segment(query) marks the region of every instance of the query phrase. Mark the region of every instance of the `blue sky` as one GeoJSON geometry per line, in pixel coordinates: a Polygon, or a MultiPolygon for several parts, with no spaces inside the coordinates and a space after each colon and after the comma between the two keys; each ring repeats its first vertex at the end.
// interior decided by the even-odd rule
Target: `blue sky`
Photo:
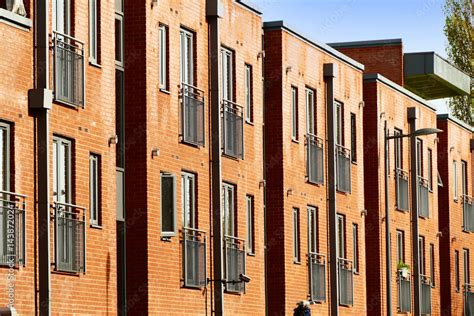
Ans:
{"type": "MultiPolygon", "coordinates": [[[[263,11],[263,21],[283,20],[296,29],[313,38],[325,42],[333,42],[397,38],[403,38],[404,52],[434,51],[445,58],[445,37],[443,33],[444,19],[443,8],[444,0],[250,0],[263,11]]],[[[443,101],[435,101],[440,113],[447,111],[443,101]]]]}

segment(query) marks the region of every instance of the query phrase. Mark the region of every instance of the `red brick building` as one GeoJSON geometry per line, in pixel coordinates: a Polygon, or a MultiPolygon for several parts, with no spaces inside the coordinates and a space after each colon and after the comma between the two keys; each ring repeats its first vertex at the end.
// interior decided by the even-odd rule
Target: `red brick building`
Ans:
{"type": "Polygon", "coordinates": [[[470,269],[472,261],[471,252],[474,239],[474,231],[472,210],[472,131],[472,127],[448,115],[438,115],[438,127],[444,131],[440,136],[438,155],[439,173],[443,185],[440,189],[439,196],[439,208],[440,216],[439,229],[442,234],[440,241],[440,253],[441,297],[441,309],[443,315],[470,315],[472,311],[472,305],[467,303],[472,302],[472,295],[473,289],[471,283],[470,269]]]}
{"type": "Polygon", "coordinates": [[[316,315],[329,315],[334,308],[342,315],[366,314],[365,256],[364,237],[365,230],[363,189],[363,159],[361,155],[363,149],[362,126],[363,109],[362,96],[362,78],[363,66],[324,44],[315,42],[291,29],[281,21],[265,23],[265,77],[266,81],[265,102],[266,149],[267,161],[267,235],[268,267],[268,309],[270,315],[289,315],[300,301],[307,300],[312,303],[311,308],[316,315]],[[334,116],[334,124],[328,124],[330,115],[334,116]],[[331,248],[337,260],[331,260],[331,248]],[[334,66],[334,74],[329,73],[330,66],[334,66]],[[330,181],[337,177],[336,186],[330,181]],[[340,278],[334,277],[335,270],[340,278]],[[332,193],[336,199],[330,199],[332,193]]]}

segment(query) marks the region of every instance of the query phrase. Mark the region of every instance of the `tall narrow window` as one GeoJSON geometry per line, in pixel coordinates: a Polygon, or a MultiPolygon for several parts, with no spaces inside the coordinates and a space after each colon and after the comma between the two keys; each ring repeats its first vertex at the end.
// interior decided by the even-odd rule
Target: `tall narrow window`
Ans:
{"type": "Polygon", "coordinates": [[[90,154],[89,159],[89,170],[90,174],[89,178],[90,184],[90,223],[93,225],[101,225],[100,202],[101,193],[100,184],[100,156],[95,154],[90,154]]]}
{"type": "Polygon", "coordinates": [[[298,90],[296,87],[292,87],[291,90],[291,103],[292,131],[292,139],[294,140],[298,140],[299,136],[298,131],[299,127],[298,120],[298,90]]]}
{"type": "Polygon", "coordinates": [[[167,173],[161,173],[161,237],[170,237],[176,235],[176,179],[175,175],[167,173]]]}
{"type": "Polygon", "coordinates": [[[468,195],[468,182],[467,164],[465,161],[461,161],[461,169],[462,183],[461,181],[462,187],[462,195],[468,195]]]}
{"type": "MultiPolygon", "coordinates": [[[[115,15],[115,64],[121,69],[123,69],[124,65],[124,39],[123,41],[124,34],[123,13],[121,12],[116,12],[115,15]]],[[[161,45],[160,48],[161,50],[161,45]]]]}
{"type": "Polygon", "coordinates": [[[417,174],[420,178],[421,177],[423,176],[423,144],[422,140],[418,139],[416,141],[416,145],[417,163],[417,174]]]}
{"type": "Polygon", "coordinates": [[[99,56],[100,42],[99,44],[100,34],[100,0],[89,0],[89,61],[96,64],[100,63],[99,56]]]}
{"type": "Polygon", "coordinates": [[[53,31],[63,34],[70,35],[71,6],[70,0],[52,0],[52,21],[53,31]]]}
{"type": "Polygon", "coordinates": [[[311,134],[316,134],[316,125],[315,118],[316,114],[315,109],[315,95],[314,90],[310,89],[311,88],[306,88],[306,118],[307,132],[311,134]]]}
{"type": "Polygon", "coordinates": [[[196,179],[195,175],[191,173],[183,172],[181,176],[182,180],[182,206],[183,222],[183,226],[187,228],[197,228],[196,217],[196,179]]]}
{"type": "Polygon", "coordinates": [[[225,48],[221,48],[221,78],[222,98],[223,100],[232,101],[234,100],[233,81],[233,52],[230,50],[225,48]]]}
{"type": "Polygon", "coordinates": [[[430,272],[431,282],[432,286],[435,286],[435,251],[434,244],[430,244],[430,272]]]}
{"type": "Polygon", "coordinates": [[[308,232],[309,252],[314,254],[318,252],[318,233],[317,208],[313,207],[308,207],[308,232]]]}
{"type": "Polygon", "coordinates": [[[293,208],[293,258],[295,263],[299,263],[300,261],[300,248],[299,231],[300,227],[299,226],[299,209],[297,208],[293,208]]]}
{"type": "Polygon", "coordinates": [[[160,75],[160,79],[159,83],[160,89],[164,90],[168,90],[169,87],[168,82],[168,66],[169,62],[168,57],[168,27],[164,25],[159,25],[159,43],[160,75]]]}
{"type": "Polygon", "coordinates": [[[423,236],[419,236],[419,268],[420,274],[425,275],[425,239],[423,236]]]}
{"type": "Polygon", "coordinates": [[[356,162],[357,160],[357,136],[356,115],[353,113],[351,113],[351,158],[352,162],[356,162]]]}
{"type": "Polygon", "coordinates": [[[396,233],[397,239],[397,245],[396,243],[397,249],[397,264],[401,263],[405,263],[405,241],[404,232],[399,230],[398,229],[396,233]]]}
{"type": "Polygon", "coordinates": [[[345,217],[342,215],[337,214],[337,238],[336,245],[337,249],[336,250],[338,258],[346,258],[345,243],[346,238],[345,235],[345,217]]]}
{"type": "Polygon", "coordinates": [[[359,272],[359,237],[358,226],[357,224],[353,224],[353,266],[354,272],[359,272]]]}
{"type": "Polygon", "coordinates": [[[255,253],[254,228],[255,217],[254,210],[254,200],[253,196],[247,195],[246,197],[247,219],[247,249],[249,254],[253,254],[255,253]]]}
{"type": "Polygon", "coordinates": [[[247,64],[245,66],[245,113],[246,121],[249,122],[253,122],[253,75],[252,66],[247,64]]]}
{"type": "Polygon", "coordinates": [[[11,152],[10,145],[10,125],[6,124],[0,122],[0,191],[10,191],[10,153],[11,152]]]}
{"type": "Polygon", "coordinates": [[[430,149],[428,149],[428,172],[427,177],[428,175],[428,180],[429,190],[432,191],[433,189],[433,159],[432,150],[430,149]]]}
{"type": "Polygon", "coordinates": [[[459,255],[459,251],[455,250],[454,256],[455,266],[455,287],[456,291],[459,291],[460,289],[460,270],[459,255]]]}
{"type": "Polygon", "coordinates": [[[344,146],[344,136],[343,138],[344,131],[343,129],[344,127],[343,106],[340,102],[335,102],[335,125],[336,145],[344,146]]]}
{"type": "Polygon", "coordinates": [[[70,203],[72,198],[71,185],[71,141],[60,137],[53,137],[53,192],[54,200],[58,202],[65,203],[70,203]]]}
{"type": "MultiPolygon", "coordinates": [[[[402,138],[395,138],[394,141],[394,148],[395,162],[395,166],[396,170],[400,170],[403,169],[403,143],[402,138]]],[[[402,131],[398,129],[394,129],[394,136],[398,136],[402,135],[402,131]]]]}
{"type": "Polygon", "coordinates": [[[455,159],[453,162],[453,180],[454,184],[453,187],[454,193],[453,191],[454,196],[454,200],[457,201],[458,199],[459,192],[458,191],[458,173],[457,162],[455,159]]]}
{"type": "Polygon", "coordinates": [[[189,85],[194,85],[194,33],[191,32],[185,29],[181,29],[180,34],[180,45],[181,53],[180,68],[181,70],[180,75],[180,79],[181,83],[189,85]]]}
{"type": "Polygon", "coordinates": [[[235,216],[235,188],[232,184],[223,183],[223,201],[224,211],[222,212],[223,218],[224,229],[223,231],[225,236],[236,237],[235,216]]]}
{"type": "Polygon", "coordinates": [[[463,266],[464,280],[464,284],[470,284],[470,264],[469,259],[470,261],[469,250],[467,249],[463,249],[463,259],[464,263],[463,266]]]}

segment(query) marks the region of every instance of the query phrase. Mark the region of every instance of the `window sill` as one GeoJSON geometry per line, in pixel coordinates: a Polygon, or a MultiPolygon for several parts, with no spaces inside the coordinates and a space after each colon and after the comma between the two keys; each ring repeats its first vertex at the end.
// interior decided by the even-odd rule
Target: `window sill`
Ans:
{"type": "Polygon", "coordinates": [[[314,182],[308,181],[310,180],[306,179],[306,183],[317,187],[321,187],[324,186],[324,183],[314,182]]]}
{"type": "Polygon", "coordinates": [[[162,242],[168,242],[168,243],[172,242],[172,237],[175,237],[175,235],[171,236],[161,236],[160,239],[162,242]]]}
{"type": "Polygon", "coordinates": [[[5,9],[0,9],[0,22],[3,23],[10,25],[24,31],[28,31],[32,28],[32,23],[31,19],[24,17],[9,11],[5,9]]]}
{"type": "Polygon", "coordinates": [[[169,95],[172,93],[170,91],[163,88],[160,88],[159,91],[165,94],[169,95]]]}
{"type": "Polygon", "coordinates": [[[400,212],[403,213],[408,213],[411,211],[407,210],[400,209],[396,207],[395,209],[400,212]]]}
{"type": "Polygon", "coordinates": [[[356,165],[358,165],[358,162],[356,161],[351,161],[351,164],[356,165]]]}
{"type": "Polygon", "coordinates": [[[96,68],[100,69],[103,67],[95,61],[90,59],[89,60],[89,65],[96,68]]]}
{"type": "Polygon", "coordinates": [[[300,265],[302,265],[301,261],[293,261],[293,264],[300,265]]]}
{"type": "Polygon", "coordinates": [[[301,142],[297,139],[293,138],[290,140],[294,143],[298,144],[301,142]]]}
{"type": "Polygon", "coordinates": [[[251,126],[254,126],[254,122],[250,121],[246,119],[245,122],[247,124],[251,126]]]}
{"type": "Polygon", "coordinates": [[[248,255],[246,256],[255,257],[256,257],[255,253],[250,252],[246,254],[248,255]]]}
{"type": "Polygon", "coordinates": [[[95,229],[102,230],[103,228],[103,226],[101,225],[94,224],[90,224],[90,228],[95,229]]]}

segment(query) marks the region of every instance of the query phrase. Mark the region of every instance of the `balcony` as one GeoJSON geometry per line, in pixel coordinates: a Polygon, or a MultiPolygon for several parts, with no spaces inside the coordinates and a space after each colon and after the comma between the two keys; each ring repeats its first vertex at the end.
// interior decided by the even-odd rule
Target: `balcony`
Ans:
{"type": "Polygon", "coordinates": [[[181,96],[182,134],[182,142],[197,146],[205,146],[205,113],[204,106],[205,100],[203,91],[194,86],[182,83],[180,95],[181,96]]]}
{"type": "Polygon", "coordinates": [[[398,271],[397,275],[398,287],[398,311],[401,313],[410,313],[411,311],[411,283],[410,276],[409,274],[405,275],[401,272],[403,271],[398,271]]]}
{"type": "Polygon", "coordinates": [[[206,232],[199,230],[185,227],[183,230],[183,251],[184,283],[184,287],[203,288],[207,286],[206,237],[206,232]]]}
{"type": "Polygon", "coordinates": [[[464,287],[464,306],[465,312],[464,310],[464,315],[474,315],[474,285],[470,284],[465,284],[464,287]]]}
{"type": "Polygon", "coordinates": [[[419,216],[424,218],[428,218],[429,216],[429,184],[428,180],[419,176],[418,177],[418,188],[419,188],[418,192],[419,196],[418,198],[419,212],[419,216]]]}
{"type": "Polygon", "coordinates": [[[55,236],[55,260],[56,270],[65,272],[74,273],[85,272],[85,215],[86,209],[72,204],[58,202],[54,202],[55,236]]]}
{"type": "Polygon", "coordinates": [[[228,156],[235,158],[243,159],[243,108],[239,105],[227,100],[223,100],[222,104],[223,110],[223,117],[222,130],[223,134],[222,138],[223,144],[223,153],[228,156]]]}
{"type": "Polygon", "coordinates": [[[326,256],[322,254],[314,253],[309,253],[309,262],[310,284],[310,298],[312,302],[326,302],[326,256]]]}
{"type": "Polygon", "coordinates": [[[352,261],[347,259],[339,258],[338,261],[339,288],[339,305],[348,306],[352,306],[354,301],[353,284],[353,265],[352,261]]]}
{"type": "Polygon", "coordinates": [[[53,53],[54,75],[54,97],[56,101],[69,105],[77,107],[85,107],[85,78],[84,55],[84,43],[70,36],[55,32],[53,34],[53,53]]]}
{"type": "Polygon", "coordinates": [[[226,291],[236,293],[243,293],[245,290],[245,283],[240,276],[245,275],[246,266],[245,268],[245,241],[236,237],[229,236],[225,236],[224,240],[225,258],[225,267],[226,291]]]}
{"type": "Polygon", "coordinates": [[[0,228],[1,232],[0,237],[0,265],[14,266],[25,265],[25,222],[26,196],[20,194],[4,191],[0,191],[0,228]]]}
{"type": "Polygon", "coordinates": [[[426,315],[430,315],[431,313],[431,277],[423,275],[420,275],[421,286],[420,301],[421,302],[420,306],[421,314],[426,315]]]}
{"type": "Polygon", "coordinates": [[[397,168],[395,172],[396,176],[396,184],[397,204],[397,208],[398,210],[407,211],[409,210],[409,204],[408,195],[409,190],[408,181],[408,174],[407,172],[397,168]]]}
{"type": "Polygon", "coordinates": [[[336,145],[336,159],[337,163],[336,188],[339,191],[346,193],[351,193],[351,151],[343,146],[336,145]]]}
{"type": "Polygon", "coordinates": [[[324,144],[322,139],[312,134],[308,133],[306,136],[307,144],[307,171],[308,181],[311,183],[320,184],[324,184],[324,144]]]}
{"type": "Polygon", "coordinates": [[[467,232],[474,232],[474,211],[473,198],[465,195],[463,195],[463,230],[467,232]]]}

